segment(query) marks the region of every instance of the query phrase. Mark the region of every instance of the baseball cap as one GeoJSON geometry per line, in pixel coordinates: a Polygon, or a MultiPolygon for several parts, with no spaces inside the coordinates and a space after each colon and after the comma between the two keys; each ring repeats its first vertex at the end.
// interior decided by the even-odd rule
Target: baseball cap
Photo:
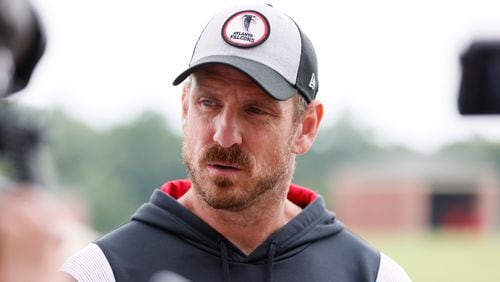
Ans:
{"type": "Polygon", "coordinates": [[[263,4],[250,4],[252,5],[237,6],[219,13],[212,18],[202,32],[197,42],[188,68],[175,79],[173,84],[178,85],[183,81],[196,69],[204,65],[217,63],[231,66],[246,74],[265,90],[270,96],[278,100],[286,100],[294,96],[298,92],[309,102],[315,99],[318,89],[317,59],[314,48],[311,42],[290,17],[269,5],[263,4]]]}

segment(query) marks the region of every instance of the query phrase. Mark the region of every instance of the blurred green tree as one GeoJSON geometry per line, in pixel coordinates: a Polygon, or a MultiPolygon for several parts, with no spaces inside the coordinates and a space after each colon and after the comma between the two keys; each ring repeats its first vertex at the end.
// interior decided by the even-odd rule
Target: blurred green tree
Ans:
{"type": "Polygon", "coordinates": [[[181,138],[170,131],[163,118],[158,113],[146,112],[129,123],[117,126],[105,131],[96,131],[58,111],[54,111],[49,116],[49,139],[50,149],[56,171],[61,185],[75,189],[86,197],[92,211],[93,225],[100,231],[107,231],[126,221],[139,205],[146,201],[154,188],[158,187],[166,180],[185,177],[186,173],[181,158],[181,138]]]}

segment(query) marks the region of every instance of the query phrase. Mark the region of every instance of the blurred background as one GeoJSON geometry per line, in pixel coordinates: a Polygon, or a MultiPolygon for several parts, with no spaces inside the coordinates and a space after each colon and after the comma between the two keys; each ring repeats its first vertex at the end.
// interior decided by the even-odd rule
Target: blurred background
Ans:
{"type": "MultiPolygon", "coordinates": [[[[500,239],[500,115],[460,116],[457,105],[461,74],[460,56],[474,40],[500,40],[500,3],[485,0],[401,1],[267,1],[294,18],[315,45],[319,61],[319,99],[324,102],[326,111],[320,134],[311,152],[299,158],[295,178],[296,183],[314,188],[326,198],[329,206],[346,225],[402,264],[414,281],[500,281],[500,239]]],[[[172,79],[188,65],[193,47],[201,30],[214,13],[228,6],[228,1],[179,1],[174,4],[159,0],[108,0],[102,1],[32,0],[47,30],[47,49],[28,87],[10,100],[15,108],[43,128],[46,152],[41,165],[46,187],[77,200],[97,234],[108,231],[125,222],[140,204],[148,200],[152,190],[168,180],[187,176],[181,161],[180,88],[171,87],[172,79]]]]}

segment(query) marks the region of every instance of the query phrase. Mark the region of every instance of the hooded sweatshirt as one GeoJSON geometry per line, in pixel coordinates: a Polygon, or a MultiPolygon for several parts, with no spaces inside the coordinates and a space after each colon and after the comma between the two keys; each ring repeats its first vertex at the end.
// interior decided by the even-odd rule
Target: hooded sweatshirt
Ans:
{"type": "Polygon", "coordinates": [[[327,210],[323,198],[311,190],[291,184],[287,198],[302,208],[302,212],[280,229],[271,235],[250,254],[246,255],[223,236],[175,200],[190,189],[191,183],[185,179],[166,183],[152,194],[150,202],[142,205],[127,223],[100,238],[86,249],[68,260],[62,270],[69,273],[79,281],[149,281],[155,274],[165,270],[173,272],[191,281],[215,282],[246,281],[343,281],[410,281],[403,270],[397,264],[346,229],[333,213],[327,210]]]}

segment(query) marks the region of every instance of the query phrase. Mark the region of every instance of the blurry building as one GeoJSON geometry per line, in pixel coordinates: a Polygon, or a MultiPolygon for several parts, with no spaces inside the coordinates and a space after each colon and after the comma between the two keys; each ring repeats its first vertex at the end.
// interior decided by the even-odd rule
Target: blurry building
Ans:
{"type": "Polygon", "coordinates": [[[338,216],[349,226],[356,230],[364,230],[414,232],[423,231],[431,229],[457,229],[483,232],[500,227],[500,223],[498,214],[500,210],[500,184],[498,172],[493,165],[482,162],[472,162],[462,163],[454,161],[422,159],[389,159],[348,164],[336,169],[331,181],[331,197],[330,202],[338,216]]]}

